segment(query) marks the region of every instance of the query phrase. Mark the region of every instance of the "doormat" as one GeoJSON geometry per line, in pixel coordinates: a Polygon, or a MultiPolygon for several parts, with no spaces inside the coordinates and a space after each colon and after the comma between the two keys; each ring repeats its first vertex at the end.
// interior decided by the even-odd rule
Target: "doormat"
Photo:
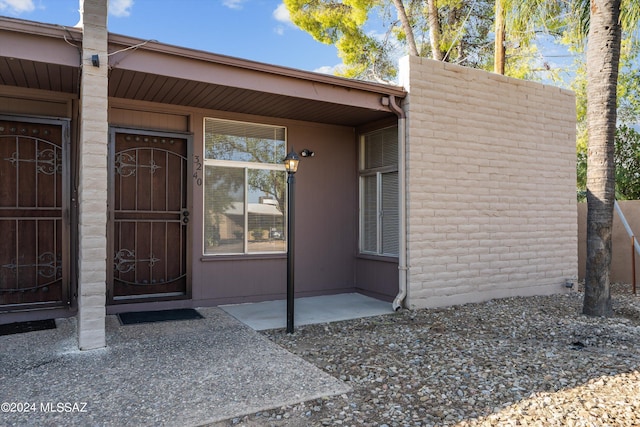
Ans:
{"type": "Polygon", "coordinates": [[[5,335],[24,333],[28,332],[52,329],[56,328],[55,320],[51,319],[46,320],[31,321],[21,322],[17,322],[8,324],[0,325],[0,336],[5,335]]]}
{"type": "Polygon", "coordinates": [[[150,311],[138,312],[121,313],[117,315],[122,325],[161,322],[166,321],[187,320],[200,319],[204,317],[197,311],[193,309],[175,309],[171,310],[150,311]]]}

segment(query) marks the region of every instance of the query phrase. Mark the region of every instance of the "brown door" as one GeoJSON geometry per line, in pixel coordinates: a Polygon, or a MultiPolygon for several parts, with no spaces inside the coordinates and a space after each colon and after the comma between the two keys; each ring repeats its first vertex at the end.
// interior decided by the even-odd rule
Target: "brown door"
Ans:
{"type": "Polygon", "coordinates": [[[189,219],[187,189],[187,159],[188,139],[162,135],[115,132],[112,136],[110,190],[110,245],[111,267],[109,297],[111,303],[183,298],[187,297],[189,288],[187,242],[189,219]]]}
{"type": "Polygon", "coordinates": [[[68,262],[68,227],[64,219],[68,210],[68,165],[65,139],[67,122],[51,121],[50,124],[0,120],[0,311],[8,311],[68,305],[69,301],[68,262]]]}

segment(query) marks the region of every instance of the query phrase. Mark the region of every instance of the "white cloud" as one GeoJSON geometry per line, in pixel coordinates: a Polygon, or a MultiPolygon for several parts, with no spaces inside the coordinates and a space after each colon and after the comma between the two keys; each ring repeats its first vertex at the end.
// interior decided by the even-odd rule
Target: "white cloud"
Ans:
{"type": "Polygon", "coordinates": [[[109,14],[118,17],[126,17],[130,16],[131,10],[133,6],[134,0],[109,0],[109,14]]]}
{"type": "Polygon", "coordinates": [[[285,3],[280,3],[276,9],[272,13],[273,19],[285,25],[279,25],[274,28],[274,32],[279,35],[284,35],[286,30],[287,26],[294,27],[295,29],[295,26],[291,20],[289,12],[284,4],[285,3]]]}
{"type": "Polygon", "coordinates": [[[223,0],[223,5],[231,9],[242,9],[243,7],[243,3],[247,0],[223,0]]]}
{"type": "Polygon", "coordinates": [[[6,11],[10,13],[19,14],[25,12],[32,12],[35,8],[33,0],[0,0],[0,11],[4,12],[6,11]]]}
{"type": "Polygon", "coordinates": [[[331,75],[336,75],[336,71],[337,72],[344,68],[344,64],[341,63],[333,66],[323,66],[313,70],[314,72],[319,73],[331,75]]]}
{"type": "Polygon", "coordinates": [[[273,12],[273,16],[277,21],[289,24],[292,24],[289,12],[284,4],[285,3],[282,3],[278,5],[278,6],[273,12]]]}

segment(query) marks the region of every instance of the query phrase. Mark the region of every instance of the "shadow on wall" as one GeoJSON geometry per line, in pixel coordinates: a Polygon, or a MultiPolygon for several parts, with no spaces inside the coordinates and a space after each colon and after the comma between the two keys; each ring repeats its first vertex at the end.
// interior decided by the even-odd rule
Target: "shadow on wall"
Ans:
{"type": "MultiPolygon", "coordinates": [[[[632,283],[632,242],[615,210],[614,211],[614,218],[612,240],[612,251],[611,282],[616,283],[632,283]]],[[[587,203],[578,203],[578,271],[580,280],[585,279],[586,261],[586,239],[587,203]]],[[[640,238],[640,200],[634,200],[632,201],[618,201],[619,205],[626,219],[637,238],[640,238]]],[[[640,282],[640,255],[636,254],[636,280],[640,282]]]]}

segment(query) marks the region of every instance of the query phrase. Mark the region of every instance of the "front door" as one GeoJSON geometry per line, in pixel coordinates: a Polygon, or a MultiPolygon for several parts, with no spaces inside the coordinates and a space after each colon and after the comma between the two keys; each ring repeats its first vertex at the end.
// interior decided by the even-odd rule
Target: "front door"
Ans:
{"type": "Polygon", "coordinates": [[[69,276],[68,272],[69,254],[68,238],[69,172],[67,133],[68,122],[58,120],[31,122],[0,119],[0,311],[8,311],[65,306],[69,304],[69,276]]]}
{"type": "Polygon", "coordinates": [[[110,258],[109,303],[115,303],[186,298],[190,289],[188,269],[188,234],[189,220],[187,188],[188,166],[187,158],[188,140],[184,137],[150,133],[136,133],[124,131],[112,131],[110,157],[110,205],[109,210],[110,258]]]}

